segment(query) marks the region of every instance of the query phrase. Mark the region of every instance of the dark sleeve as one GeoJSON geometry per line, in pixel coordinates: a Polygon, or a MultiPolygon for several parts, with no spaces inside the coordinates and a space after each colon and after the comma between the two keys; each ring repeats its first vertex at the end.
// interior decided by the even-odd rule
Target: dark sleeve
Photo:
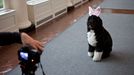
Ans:
{"type": "Polygon", "coordinates": [[[9,44],[18,43],[22,43],[21,38],[21,34],[18,32],[0,32],[0,46],[9,45],[9,44]]]}

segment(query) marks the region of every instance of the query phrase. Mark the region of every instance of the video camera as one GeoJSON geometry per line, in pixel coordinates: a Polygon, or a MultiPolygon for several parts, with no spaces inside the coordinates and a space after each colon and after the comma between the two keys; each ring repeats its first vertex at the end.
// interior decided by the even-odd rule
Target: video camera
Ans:
{"type": "Polygon", "coordinates": [[[42,52],[40,52],[37,50],[36,50],[29,46],[23,46],[25,47],[21,47],[18,51],[18,58],[20,62],[20,64],[19,62],[22,71],[22,75],[24,74],[25,75],[35,75],[35,71],[37,70],[37,66],[39,62],[40,64],[40,57],[42,52]]]}

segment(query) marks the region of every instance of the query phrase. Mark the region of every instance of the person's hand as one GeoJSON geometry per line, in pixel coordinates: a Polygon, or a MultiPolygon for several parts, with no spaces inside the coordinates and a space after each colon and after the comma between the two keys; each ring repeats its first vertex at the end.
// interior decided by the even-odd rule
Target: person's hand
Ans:
{"type": "Polygon", "coordinates": [[[43,50],[43,43],[34,39],[27,34],[25,33],[21,33],[21,38],[23,45],[29,45],[33,47],[34,49],[39,50],[43,50]]]}

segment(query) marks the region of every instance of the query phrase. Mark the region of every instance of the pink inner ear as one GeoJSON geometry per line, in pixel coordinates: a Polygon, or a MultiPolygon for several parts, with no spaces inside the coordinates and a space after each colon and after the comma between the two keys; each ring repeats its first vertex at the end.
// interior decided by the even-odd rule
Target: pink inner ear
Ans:
{"type": "Polygon", "coordinates": [[[91,16],[93,12],[93,10],[89,5],[89,16],[91,16]]]}
{"type": "Polygon", "coordinates": [[[89,16],[93,15],[98,16],[100,15],[101,11],[100,7],[99,6],[95,9],[92,9],[89,5],[89,16]]]}
{"type": "Polygon", "coordinates": [[[93,15],[99,16],[101,12],[101,11],[100,7],[97,7],[92,14],[93,15]]]}

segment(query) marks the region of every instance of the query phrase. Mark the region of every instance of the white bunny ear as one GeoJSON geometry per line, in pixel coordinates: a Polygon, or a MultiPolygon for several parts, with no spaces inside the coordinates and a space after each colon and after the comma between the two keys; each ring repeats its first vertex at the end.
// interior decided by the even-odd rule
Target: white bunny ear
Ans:
{"type": "Polygon", "coordinates": [[[89,5],[89,16],[91,16],[93,12],[93,10],[89,5]]]}
{"type": "Polygon", "coordinates": [[[101,12],[101,9],[99,5],[94,11],[92,14],[93,15],[99,16],[101,12]]]}

